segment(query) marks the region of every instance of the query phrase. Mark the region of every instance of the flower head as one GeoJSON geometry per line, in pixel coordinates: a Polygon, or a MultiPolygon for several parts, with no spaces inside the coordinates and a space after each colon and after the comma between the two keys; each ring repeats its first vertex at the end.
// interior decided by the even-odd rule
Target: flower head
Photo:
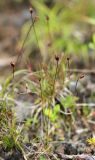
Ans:
{"type": "Polygon", "coordinates": [[[29,10],[32,15],[33,12],[33,8],[31,6],[29,10]]]}
{"type": "Polygon", "coordinates": [[[94,145],[95,147],[95,137],[91,137],[93,138],[88,138],[87,141],[89,145],[94,145]]]}
{"type": "Polygon", "coordinates": [[[55,55],[55,60],[58,61],[59,61],[59,56],[55,55]]]}

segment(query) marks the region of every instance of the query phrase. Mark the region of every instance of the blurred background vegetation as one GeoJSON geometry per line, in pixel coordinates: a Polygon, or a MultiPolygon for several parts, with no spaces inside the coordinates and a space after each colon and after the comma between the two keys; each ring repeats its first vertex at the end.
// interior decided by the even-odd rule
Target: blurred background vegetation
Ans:
{"type": "MultiPolygon", "coordinates": [[[[37,34],[37,39],[35,38],[35,34],[33,28],[32,29],[30,34],[25,45],[24,59],[24,63],[30,62],[32,63],[34,68],[36,68],[36,65],[39,60],[46,62],[53,56],[56,54],[61,54],[70,55],[76,66],[83,68],[84,66],[92,68],[94,64],[95,54],[95,1],[93,0],[63,0],[29,0],[2,0],[4,1],[0,1],[0,7],[1,13],[5,14],[6,10],[13,11],[17,14],[22,11],[23,11],[24,15],[27,14],[27,20],[23,21],[23,22],[19,28],[18,32],[20,33],[16,40],[16,44],[14,50],[21,47],[21,46],[28,31],[29,27],[31,23],[31,18],[28,12],[29,12],[29,7],[32,6],[34,10],[33,16],[34,20],[36,18],[35,26],[36,36],[37,34]],[[38,38],[38,43],[37,41],[38,38]]],[[[19,15],[17,18],[20,19],[19,15]]]]}

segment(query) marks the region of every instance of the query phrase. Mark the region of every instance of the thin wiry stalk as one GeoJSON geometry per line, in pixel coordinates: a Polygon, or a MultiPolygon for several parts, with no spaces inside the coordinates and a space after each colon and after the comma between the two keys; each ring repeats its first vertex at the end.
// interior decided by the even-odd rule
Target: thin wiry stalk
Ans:
{"type": "MultiPolygon", "coordinates": [[[[31,13],[30,11],[31,15],[31,20],[33,25],[33,29],[37,43],[40,54],[42,56],[40,47],[39,42],[37,35],[37,33],[35,27],[35,20],[37,19],[33,19],[32,11],[31,13]]],[[[40,69],[42,69],[42,65],[39,61],[39,65],[40,69]]]]}
{"type": "Polygon", "coordinates": [[[33,23],[32,23],[29,28],[25,38],[22,44],[22,46],[19,53],[20,53],[17,58],[15,65],[16,66],[19,61],[20,59],[21,61],[21,57],[23,54],[23,50],[28,37],[33,26],[33,23]]]}
{"type": "MultiPolygon", "coordinates": [[[[44,138],[44,118],[43,117],[44,115],[43,115],[43,108],[42,108],[42,112],[41,112],[41,141],[43,141],[43,138],[44,138]]],[[[42,106],[43,107],[43,106],[42,106]]]]}
{"type": "Polygon", "coordinates": [[[35,20],[33,20],[33,17],[31,13],[31,19],[33,26],[33,28],[35,36],[37,43],[39,51],[41,52],[38,39],[35,27],[35,20]]]}
{"type": "MultiPolygon", "coordinates": [[[[47,137],[48,139],[49,134],[50,124],[50,120],[48,116],[47,119],[47,123],[48,121],[47,128],[47,129],[46,133],[47,131],[46,135],[47,133],[47,137]]],[[[51,103],[48,103],[48,107],[50,110],[50,107],[51,103]]],[[[48,142],[46,139],[46,145],[48,142]]],[[[49,114],[50,116],[50,112],[49,110],[49,114]]]]}
{"type": "Polygon", "coordinates": [[[11,64],[13,77],[14,80],[14,73],[15,65],[12,61],[11,64]]]}
{"type": "Polygon", "coordinates": [[[13,66],[13,80],[14,78],[14,74],[15,68],[13,66]]]}
{"type": "Polygon", "coordinates": [[[77,86],[79,81],[79,77],[76,82],[75,88],[75,92],[78,97],[78,95],[77,86]]]}
{"type": "MultiPolygon", "coordinates": [[[[70,70],[70,58],[68,56],[67,60],[68,70],[70,70]]],[[[70,77],[71,73],[69,71],[68,76],[70,81],[70,77]]]]}
{"type": "Polygon", "coordinates": [[[44,117],[43,108],[43,94],[42,89],[41,78],[39,82],[40,82],[40,88],[41,96],[40,94],[42,102],[42,103],[41,107],[42,105],[41,116],[41,141],[43,141],[44,133],[44,119],[43,115],[44,117]]]}
{"type": "Polygon", "coordinates": [[[75,91],[76,95],[78,96],[77,86],[80,79],[84,78],[84,74],[81,74],[78,78],[76,82],[75,91]]]}
{"type": "Polygon", "coordinates": [[[47,15],[46,17],[47,23],[48,35],[50,39],[51,41],[52,39],[50,29],[49,17],[47,15]]]}
{"type": "MultiPolygon", "coordinates": [[[[56,78],[57,78],[59,67],[59,57],[57,56],[55,56],[56,64],[56,69],[54,77],[53,85],[52,94],[50,101],[48,101],[48,106],[50,110],[52,108],[50,107],[52,103],[52,100],[55,89],[56,78]]],[[[49,136],[50,124],[50,120],[48,116],[48,121],[47,132],[47,136],[49,136]]],[[[50,116],[50,111],[49,114],[50,116]]]]}
{"type": "Polygon", "coordinates": [[[57,60],[56,65],[56,70],[54,78],[53,87],[53,92],[54,94],[56,80],[58,72],[58,70],[59,62],[57,60]]]}

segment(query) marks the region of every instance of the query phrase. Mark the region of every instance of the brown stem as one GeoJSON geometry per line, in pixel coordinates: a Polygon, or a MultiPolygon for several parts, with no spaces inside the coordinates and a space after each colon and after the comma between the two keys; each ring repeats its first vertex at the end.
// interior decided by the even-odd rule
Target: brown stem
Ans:
{"type": "Polygon", "coordinates": [[[75,92],[78,97],[77,85],[78,85],[79,77],[76,82],[75,88],[75,92]]]}
{"type": "Polygon", "coordinates": [[[19,61],[19,58],[21,61],[21,57],[23,53],[24,46],[26,42],[31,30],[33,26],[33,22],[30,26],[25,38],[22,44],[22,46],[20,50],[19,54],[16,61],[15,66],[16,66],[19,61]]]}
{"type": "Polygon", "coordinates": [[[56,59],[56,70],[54,78],[53,87],[53,92],[54,94],[56,80],[58,72],[59,60],[56,59]]]}

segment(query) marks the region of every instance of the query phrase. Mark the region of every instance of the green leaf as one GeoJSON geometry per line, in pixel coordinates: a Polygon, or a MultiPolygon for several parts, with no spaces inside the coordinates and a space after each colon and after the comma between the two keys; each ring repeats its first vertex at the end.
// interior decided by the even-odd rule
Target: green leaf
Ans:
{"type": "Polygon", "coordinates": [[[44,155],[41,155],[40,158],[40,160],[46,160],[46,159],[44,155]]]}
{"type": "Polygon", "coordinates": [[[68,96],[65,98],[61,98],[61,102],[63,106],[63,107],[68,108],[74,108],[77,100],[77,97],[72,96],[68,96]]]}
{"type": "Polygon", "coordinates": [[[25,123],[27,127],[30,127],[32,123],[33,119],[31,118],[27,118],[26,123],[25,123]]]}
{"type": "Polygon", "coordinates": [[[53,113],[51,109],[47,108],[44,110],[44,114],[49,117],[51,117],[51,116],[53,113]]]}
{"type": "Polygon", "coordinates": [[[58,104],[54,106],[54,113],[56,113],[57,114],[60,110],[60,105],[58,104]]]}

